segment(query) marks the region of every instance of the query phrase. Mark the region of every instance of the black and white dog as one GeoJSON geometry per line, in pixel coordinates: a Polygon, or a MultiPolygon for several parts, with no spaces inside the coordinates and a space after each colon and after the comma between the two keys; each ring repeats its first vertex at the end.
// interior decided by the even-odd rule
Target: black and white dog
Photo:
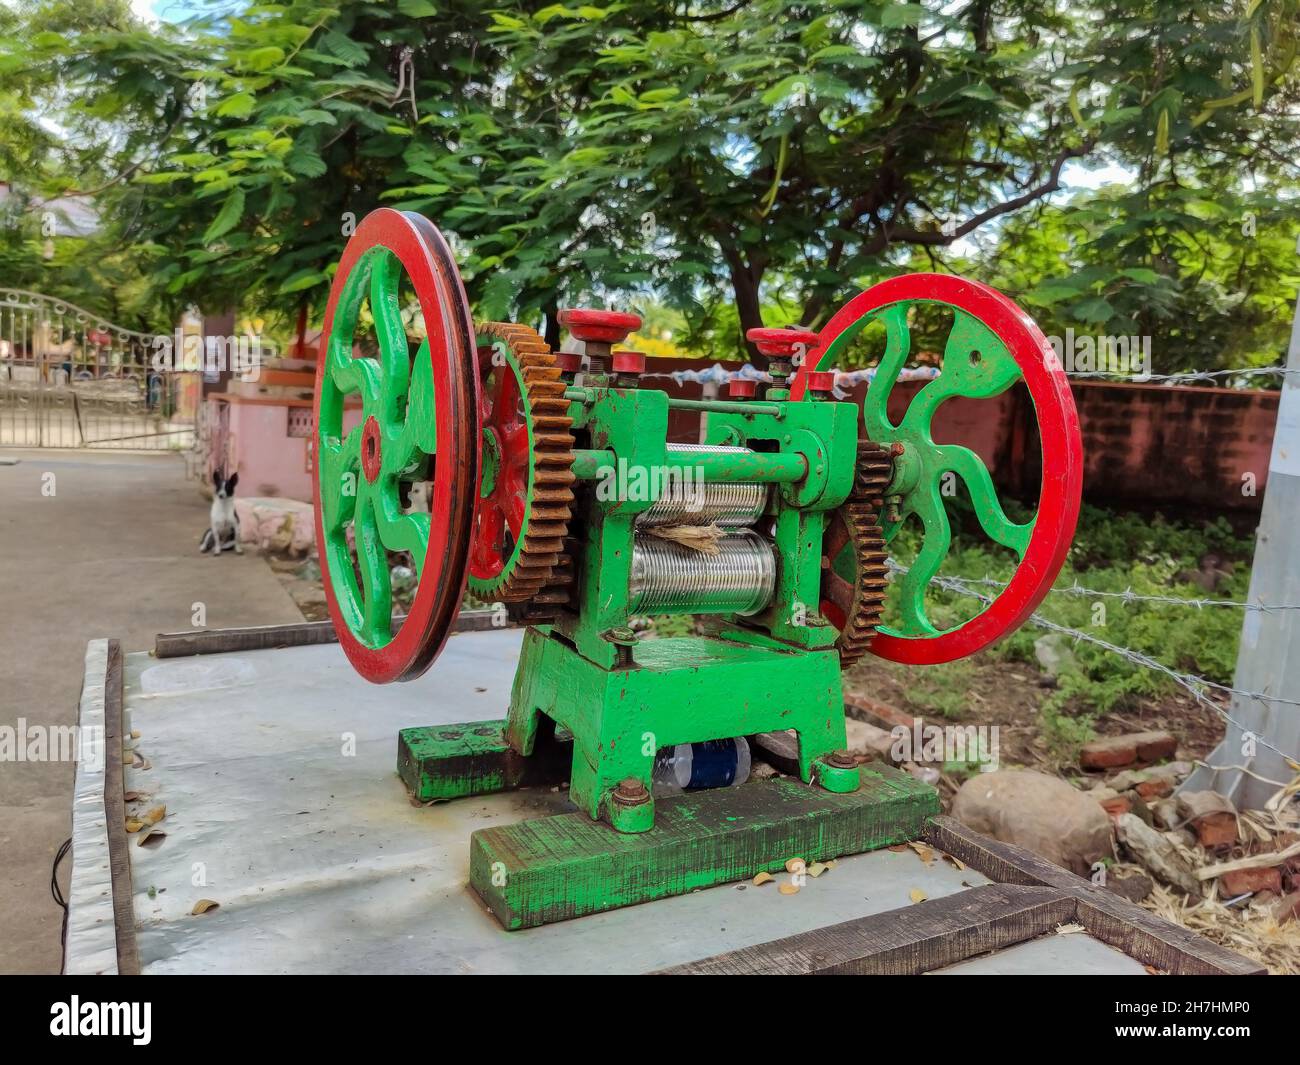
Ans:
{"type": "Polygon", "coordinates": [[[236,472],[227,479],[223,477],[223,472],[219,469],[213,472],[214,496],[210,510],[209,527],[201,539],[200,553],[210,552],[216,557],[224,551],[232,550],[237,554],[242,555],[239,520],[235,509],[234,496],[239,476],[236,472]]]}

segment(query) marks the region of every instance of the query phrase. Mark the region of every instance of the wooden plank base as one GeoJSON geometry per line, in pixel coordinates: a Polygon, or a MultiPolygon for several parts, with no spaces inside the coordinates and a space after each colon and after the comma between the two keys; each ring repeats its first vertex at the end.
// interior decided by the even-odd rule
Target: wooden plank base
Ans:
{"type": "Polygon", "coordinates": [[[939,805],[937,791],[892,767],[862,767],[863,786],[850,794],[836,794],[786,778],[657,799],[654,829],[640,834],[623,834],[578,812],[479,830],[471,836],[470,883],[508,930],[527,928],[666,897],[782,869],[786,860],[796,856],[812,862],[870,850],[917,838],[939,805]]]}
{"type": "Polygon", "coordinates": [[[1073,919],[1076,901],[1064,892],[1049,888],[993,883],[901,909],[884,912],[714,956],[661,971],[673,975],[805,975],[810,974],[917,975],[1040,936],[1073,919]]]}
{"type": "Polygon", "coordinates": [[[572,739],[560,740],[551,735],[539,735],[534,755],[525,757],[514,750],[505,739],[505,719],[447,725],[414,727],[401,730],[398,737],[398,773],[412,798],[420,802],[442,801],[473,795],[486,794],[528,786],[551,786],[567,781],[572,761],[572,739]]]}
{"type": "Polygon", "coordinates": [[[1265,967],[1180,926],[1167,921],[1100,886],[1083,879],[1028,850],[985,837],[947,815],[934,818],[925,833],[926,841],[998,881],[1026,885],[1047,886],[1069,893],[1077,902],[1075,920],[1086,928],[1091,935],[1143,963],[1176,975],[1254,975],[1266,973],[1265,967]]]}

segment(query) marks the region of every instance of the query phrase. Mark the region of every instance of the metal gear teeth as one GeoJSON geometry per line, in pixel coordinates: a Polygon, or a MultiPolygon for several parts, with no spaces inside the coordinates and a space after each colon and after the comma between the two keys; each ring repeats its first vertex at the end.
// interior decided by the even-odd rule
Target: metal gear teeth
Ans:
{"type": "Polygon", "coordinates": [[[852,665],[865,654],[883,614],[887,581],[887,552],[880,520],[884,493],[893,475],[893,462],[889,450],[871,441],[861,441],[858,446],[857,463],[854,482],[849,498],[835,513],[844,522],[849,542],[854,545],[857,571],[845,624],[836,643],[844,668],[852,665]]]}
{"type": "Polygon", "coordinates": [[[532,484],[527,530],[514,564],[503,571],[493,595],[507,604],[528,604],[520,612],[530,621],[553,620],[556,605],[568,603],[569,591],[557,586],[571,582],[573,570],[563,552],[575,498],[571,486],[577,480],[571,469],[574,459],[574,442],[562,374],[546,341],[531,328],[515,323],[490,322],[479,325],[476,334],[504,340],[519,366],[522,388],[533,433],[532,484]]]}

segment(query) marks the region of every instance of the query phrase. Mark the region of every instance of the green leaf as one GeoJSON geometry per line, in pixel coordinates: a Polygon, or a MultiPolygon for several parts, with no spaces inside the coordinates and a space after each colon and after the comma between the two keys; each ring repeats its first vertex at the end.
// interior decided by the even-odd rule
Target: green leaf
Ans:
{"type": "Polygon", "coordinates": [[[249,93],[241,92],[226,98],[216,109],[217,115],[225,117],[242,118],[247,117],[252,111],[255,105],[255,97],[249,93]]]}
{"type": "Polygon", "coordinates": [[[1072,311],[1083,321],[1089,323],[1103,323],[1109,320],[1113,315],[1113,309],[1110,303],[1103,297],[1093,297],[1075,304],[1072,311]]]}
{"type": "Polygon", "coordinates": [[[435,16],[438,12],[437,6],[427,0],[399,0],[398,7],[403,14],[412,18],[421,18],[435,16]]]}
{"type": "Polygon", "coordinates": [[[245,192],[240,188],[234,188],[227,197],[217,215],[205,231],[202,240],[204,244],[210,244],[236,226],[243,216],[245,204],[245,192]]]}
{"type": "Polygon", "coordinates": [[[311,268],[307,268],[296,272],[287,279],[278,289],[279,294],[288,294],[304,290],[329,281],[329,276],[324,272],[311,268]]]}

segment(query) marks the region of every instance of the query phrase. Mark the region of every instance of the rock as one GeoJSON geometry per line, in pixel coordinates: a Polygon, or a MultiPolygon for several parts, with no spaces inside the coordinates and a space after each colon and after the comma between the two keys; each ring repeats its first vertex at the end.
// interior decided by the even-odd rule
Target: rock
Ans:
{"type": "Polygon", "coordinates": [[[1191,866],[1170,841],[1135,815],[1130,813],[1121,815],[1116,821],[1116,830],[1121,842],[1135,860],[1157,879],[1197,898],[1201,895],[1200,885],[1191,866]]]}
{"type": "Polygon", "coordinates": [[[1279,925],[1287,921],[1300,919],[1300,891],[1296,891],[1284,896],[1275,903],[1272,908],[1273,916],[1279,925]]]}
{"type": "Polygon", "coordinates": [[[1105,885],[1107,889],[1135,903],[1140,902],[1150,895],[1153,889],[1153,881],[1143,873],[1133,872],[1131,873],[1118,873],[1108,876],[1105,885]]]}
{"type": "Polygon", "coordinates": [[[941,772],[938,768],[930,766],[921,766],[911,762],[904,762],[901,768],[916,779],[932,786],[937,786],[941,778],[941,772]]]}
{"type": "Polygon", "coordinates": [[[1057,678],[1065,672],[1079,670],[1076,655],[1065,645],[1062,635],[1055,633],[1051,633],[1038,638],[1034,643],[1035,656],[1042,671],[1050,677],[1057,678]]]}
{"type": "Polygon", "coordinates": [[[1214,791],[1182,792],[1177,798],[1177,813],[1192,826],[1201,845],[1208,848],[1232,844],[1238,842],[1238,828],[1235,808],[1230,800],[1214,791]]]}
{"type": "Polygon", "coordinates": [[[1084,769],[1120,768],[1137,762],[1150,763],[1173,757],[1177,748],[1177,741],[1170,733],[1163,731],[1150,731],[1103,738],[1088,742],[1081,749],[1080,762],[1084,769]]]}
{"type": "Polygon", "coordinates": [[[869,723],[846,717],[847,741],[847,749],[854,753],[887,762],[892,762],[891,753],[894,743],[892,733],[869,723]]]}
{"type": "Polygon", "coordinates": [[[1177,804],[1175,799],[1165,798],[1150,804],[1154,825],[1160,829],[1169,830],[1179,827],[1181,820],[1177,813],[1177,804]]]}
{"type": "Polygon", "coordinates": [[[1001,841],[1026,847],[1051,861],[1082,876],[1088,876],[1093,863],[1112,854],[1110,818],[1090,794],[1077,790],[1058,778],[1027,770],[1000,770],[971,777],[960,788],[953,801],[951,815],[972,828],[1001,841]]]}
{"type": "Polygon", "coordinates": [[[1281,870],[1275,866],[1263,868],[1244,869],[1227,872],[1221,875],[1218,880],[1219,890],[1223,898],[1233,898],[1245,894],[1252,894],[1267,891],[1277,895],[1281,895],[1281,870]]]}

